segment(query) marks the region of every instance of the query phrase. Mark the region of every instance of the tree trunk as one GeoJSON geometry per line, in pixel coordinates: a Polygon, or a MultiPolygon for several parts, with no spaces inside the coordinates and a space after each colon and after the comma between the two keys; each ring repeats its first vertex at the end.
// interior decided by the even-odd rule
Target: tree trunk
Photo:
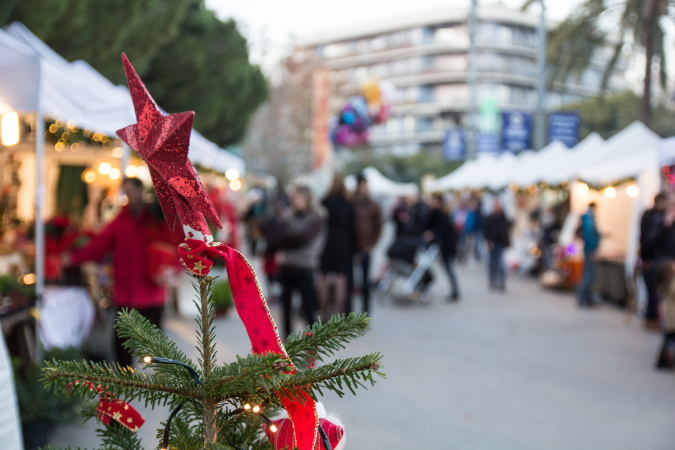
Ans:
{"type": "Polygon", "coordinates": [[[645,67],[645,72],[643,84],[643,94],[641,104],[641,119],[646,126],[650,127],[651,123],[651,94],[652,72],[652,65],[654,53],[654,35],[653,30],[657,22],[657,12],[658,0],[648,0],[646,7],[646,12],[644,20],[644,31],[645,67]]]}
{"type": "MultiPolygon", "coordinates": [[[[207,381],[213,369],[211,365],[212,360],[211,345],[210,324],[212,319],[209,306],[209,290],[212,289],[211,281],[211,277],[199,277],[199,287],[201,306],[201,319],[202,330],[201,330],[204,377],[207,381]]],[[[205,433],[204,438],[205,445],[217,442],[218,435],[217,424],[217,403],[210,398],[206,397],[202,399],[204,428],[205,433]]]]}

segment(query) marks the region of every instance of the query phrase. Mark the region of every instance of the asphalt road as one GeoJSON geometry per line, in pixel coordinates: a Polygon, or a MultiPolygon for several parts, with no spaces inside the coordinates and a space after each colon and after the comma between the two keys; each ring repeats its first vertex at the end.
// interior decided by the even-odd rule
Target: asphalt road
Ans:
{"type": "MultiPolygon", "coordinates": [[[[627,325],[625,313],[610,306],[579,310],[572,295],[541,290],[533,279],[510,276],[505,295],[488,291],[483,269],[458,268],[463,297],[459,303],[446,302],[448,284],[440,271],[433,287],[434,299],[430,306],[396,304],[386,299],[373,305],[371,333],[351,345],[344,355],[358,355],[380,350],[384,355],[382,371],[388,376],[374,387],[343,398],[330,394],[323,401],[328,410],[340,416],[347,431],[348,449],[590,449],[627,449],[672,450],[675,446],[675,374],[656,372],[652,366],[661,336],[644,330],[636,318],[627,325]]],[[[219,361],[228,361],[251,350],[243,327],[236,314],[217,322],[219,361]]],[[[195,358],[193,319],[169,316],[166,325],[168,335],[195,358]]],[[[96,446],[94,425],[60,427],[52,436],[52,443],[96,446]]],[[[140,431],[147,448],[155,448],[154,428],[169,415],[166,410],[141,410],[148,422],[140,431]]],[[[273,313],[278,316],[278,307],[272,306],[273,313]]]]}

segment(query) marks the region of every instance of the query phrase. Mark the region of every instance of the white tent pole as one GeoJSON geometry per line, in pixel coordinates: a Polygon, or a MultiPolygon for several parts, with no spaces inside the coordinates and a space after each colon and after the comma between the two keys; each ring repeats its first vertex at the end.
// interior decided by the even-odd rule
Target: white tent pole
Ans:
{"type": "MultiPolygon", "coordinates": [[[[44,268],[45,238],[45,233],[43,213],[44,193],[44,149],[45,137],[44,116],[41,105],[41,97],[40,92],[41,78],[40,64],[38,60],[37,65],[37,89],[35,114],[36,128],[35,142],[36,172],[35,231],[35,260],[36,282],[36,308],[40,311],[42,304],[45,280],[44,268]]],[[[42,360],[42,348],[40,344],[39,333],[39,322],[36,326],[36,361],[42,360]]]]}
{"type": "Polygon", "coordinates": [[[123,148],[123,154],[121,164],[121,174],[122,178],[126,177],[126,169],[129,164],[130,164],[131,156],[131,150],[129,146],[125,143],[124,142],[122,146],[123,148]]]}

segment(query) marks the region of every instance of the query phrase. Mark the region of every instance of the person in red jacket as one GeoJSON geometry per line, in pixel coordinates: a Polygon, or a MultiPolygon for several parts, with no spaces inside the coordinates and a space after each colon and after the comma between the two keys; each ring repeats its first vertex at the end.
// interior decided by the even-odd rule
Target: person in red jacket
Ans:
{"type": "MultiPolygon", "coordinates": [[[[114,273],[112,303],[119,310],[126,308],[135,309],[152,323],[161,328],[161,321],[167,294],[164,279],[170,276],[171,269],[179,266],[176,246],[182,241],[182,237],[170,231],[164,220],[157,219],[151,212],[143,200],[144,185],[137,177],[123,180],[122,187],[128,201],[116,218],[106,226],[100,234],[94,237],[86,247],[64,255],[64,264],[78,265],[87,261],[99,261],[112,252],[114,273]],[[173,249],[175,256],[158,257],[156,253],[161,252],[162,244],[165,249],[173,249]],[[158,272],[159,261],[164,261],[167,270],[158,272]]],[[[122,347],[123,340],[116,336],[115,341],[118,362],[123,366],[132,365],[132,356],[122,347]]],[[[181,227],[176,225],[175,230],[180,231],[181,227]]]]}

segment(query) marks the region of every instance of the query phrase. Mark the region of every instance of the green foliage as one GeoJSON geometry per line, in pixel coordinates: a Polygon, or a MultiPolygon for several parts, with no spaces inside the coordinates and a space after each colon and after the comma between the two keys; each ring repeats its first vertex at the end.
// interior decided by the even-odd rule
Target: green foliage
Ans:
{"type": "MultiPolygon", "coordinates": [[[[573,104],[567,105],[565,109],[580,111],[581,117],[581,132],[582,138],[593,132],[597,132],[604,138],[609,138],[636,120],[640,120],[640,98],[630,90],[626,92],[610,96],[606,98],[589,99],[573,104]]],[[[651,128],[662,137],[675,136],[675,112],[660,105],[655,107],[651,128]]]]}
{"type": "Polygon", "coordinates": [[[214,305],[216,309],[230,307],[234,306],[233,296],[231,290],[230,283],[226,280],[217,280],[214,284],[213,295],[213,299],[214,305]]]}
{"type": "Polygon", "coordinates": [[[241,34],[233,20],[221,21],[210,11],[205,9],[204,0],[118,0],[114,2],[95,0],[64,0],[43,2],[39,0],[3,1],[0,10],[0,26],[19,20],[67,60],[83,59],[116,84],[126,84],[120,61],[120,53],[125,52],[161,107],[170,112],[196,110],[195,128],[211,140],[222,146],[227,146],[242,140],[250,116],[267,97],[267,84],[260,68],[249,63],[247,41],[241,34]]]}
{"type": "MultiPolygon", "coordinates": [[[[19,410],[22,422],[68,423],[77,417],[77,408],[81,402],[78,396],[55,396],[50,394],[40,380],[42,376],[42,367],[32,366],[24,377],[16,377],[15,381],[19,410]]],[[[78,350],[72,348],[67,350],[57,349],[50,350],[45,356],[51,358],[57,358],[64,361],[82,358],[78,350]]],[[[15,369],[15,373],[20,372],[15,369]]]]}
{"type": "MultiPolygon", "coordinates": [[[[269,416],[275,415],[285,398],[303,401],[305,393],[316,399],[325,390],[332,390],[342,397],[348,389],[352,393],[375,383],[374,374],[385,377],[379,372],[381,357],[378,353],[326,362],[327,358],[344,349],[347,343],[364,335],[370,326],[366,314],[351,314],[347,317],[335,316],[325,324],[316,324],[288,338],[287,347],[290,361],[275,353],[241,356],[227,364],[217,365],[214,342],[216,337],[213,326],[213,292],[216,285],[212,277],[203,277],[195,287],[199,293],[197,329],[199,360],[197,366],[157,328],[135,311],[121,311],[116,324],[117,334],[126,339],[126,347],[137,357],[149,356],[171,360],[195,368],[202,384],[197,383],[185,368],[175,364],[152,363],[136,370],[115,364],[53,360],[45,365],[44,378],[47,385],[57,393],[67,393],[69,382],[72,396],[90,399],[82,408],[83,417],[96,417],[97,388],[127,401],[137,399],[152,407],[166,405],[177,412],[170,427],[170,443],[173,448],[211,448],[215,449],[248,448],[268,450],[273,448],[262,432],[260,416],[240,408],[245,403],[261,405],[269,416]],[[212,444],[207,437],[217,431],[217,439],[212,444]],[[289,370],[291,360],[298,370],[291,374],[289,370]],[[206,418],[216,418],[211,429],[206,418]]],[[[97,430],[103,441],[103,449],[139,449],[142,445],[135,434],[114,422],[97,430]]],[[[164,434],[165,422],[156,434],[160,440],[164,434]]]]}
{"type": "Polygon", "coordinates": [[[644,69],[643,95],[644,101],[641,105],[641,117],[650,127],[652,115],[649,108],[651,95],[651,69],[654,64],[658,67],[661,86],[665,88],[667,79],[665,52],[665,27],[670,20],[672,26],[673,16],[670,10],[675,4],[672,0],[627,0],[623,1],[585,0],[562,22],[550,34],[548,45],[548,63],[553,69],[550,75],[550,84],[560,83],[564,85],[571,76],[580,77],[586,69],[594,65],[593,56],[608,49],[612,52],[605,66],[600,88],[604,91],[608,84],[609,79],[626,48],[640,49],[650,62],[644,69]]]}

